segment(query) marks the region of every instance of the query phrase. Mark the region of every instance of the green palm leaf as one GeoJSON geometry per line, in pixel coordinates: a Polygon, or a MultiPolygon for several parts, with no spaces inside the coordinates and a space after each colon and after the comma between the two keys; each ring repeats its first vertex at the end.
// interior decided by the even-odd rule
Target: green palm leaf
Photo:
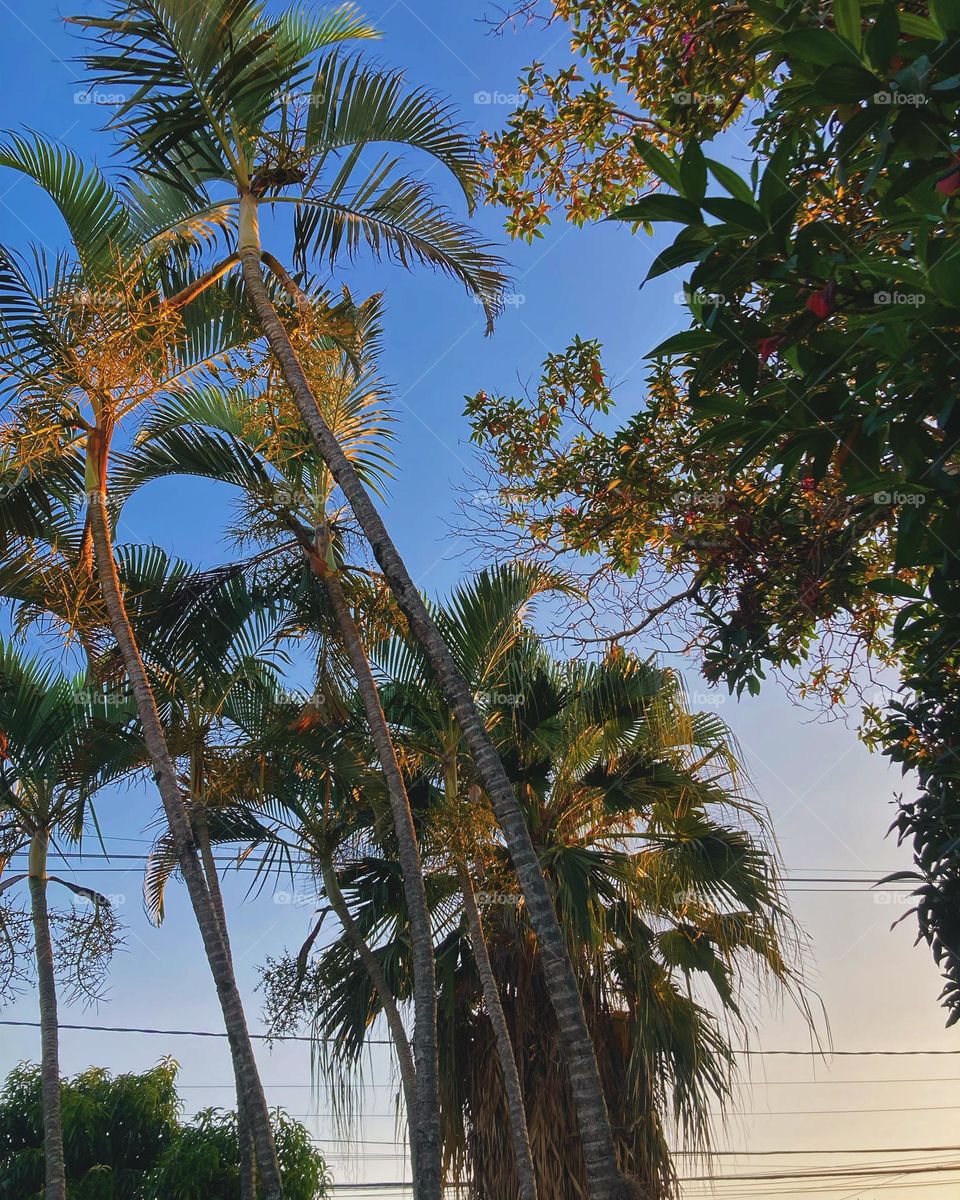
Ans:
{"type": "Polygon", "coordinates": [[[0,166],[20,171],[44,189],[57,205],[68,228],[78,256],[91,287],[95,278],[110,271],[123,251],[129,248],[130,220],[120,194],[97,169],[88,167],[71,151],[36,134],[30,136],[10,135],[0,145],[0,166]]]}
{"type": "Polygon", "coordinates": [[[456,221],[438,205],[429,186],[410,176],[392,176],[393,162],[382,161],[358,187],[347,190],[348,177],[343,176],[321,196],[275,198],[273,203],[288,202],[296,204],[295,239],[297,256],[303,262],[309,257],[321,258],[333,264],[343,255],[352,261],[364,245],[378,257],[392,258],[406,268],[426,264],[458,280],[482,303],[489,329],[500,309],[503,286],[503,262],[470,228],[456,221]]]}
{"type": "Polygon", "coordinates": [[[403,72],[389,72],[366,65],[360,56],[333,54],[321,62],[314,82],[303,147],[308,157],[318,156],[321,162],[331,153],[349,147],[363,147],[378,143],[395,143],[423,151],[441,162],[459,182],[472,211],[481,175],[475,141],[453,118],[451,106],[426,89],[405,90],[403,72]]]}

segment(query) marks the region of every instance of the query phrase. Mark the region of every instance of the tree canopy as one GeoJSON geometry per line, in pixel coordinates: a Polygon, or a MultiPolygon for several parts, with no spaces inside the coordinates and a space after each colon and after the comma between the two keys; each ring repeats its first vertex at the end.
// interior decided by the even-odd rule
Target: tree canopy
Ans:
{"type": "MultiPolygon", "coordinates": [[[[699,650],[707,679],[756,692],[769,668],[806,672],[802,688],[821,690],[838,703],[871,662],[899,671],[897,694],[867,709],[866,736],[919,782],[919,794],[900,805],[895,829],[916,848],[919,928],[944,971],[950,1020],[960,1019],[960,859],[956,851],[960,804],[957,782],[960,493],[958,486],[957,334],[960,323],[956,194],[960,189],[960,16],[950,3],[902,4],[883,3],[692,5],[686,34],[690,63],[727,64],[739,104],[736,68],[743,63],[758,102],[740,122],[753,147],[747,172],[730,167],[719,130],[673,119],[655,92],[650,69],[669,32],[650,38],[634,90],[657,121],[652,129],[640,121],[625,140],[638,165],[621,157],[593,212],[631,224],[637,237],[671,224],[680,231],[657,255],[647,279],[682,270],[690,327],[650,350],[647,401],[611,432],[597,424],[613,403],[596,342],[580,342],[548,359],[537,395],[520,399],[478,393],[468,404],[476,436],[501,480],[506,517],[526,545],[598,557],[617,573],[651,571],[664,596],[636,612],[620,637],[637,634],[672,611],[699,650]]],[[[597,18],[575,26],[601,73],[614,71],[602,42],[613,5],[585,5],[597,18]]],[[[629,29],[642,38],[655,6],[630,5],[629,29]]],[[[513,168],[498,164],[501,187],[513,168]]]]}
{"type": "MultiPolygon", "coordinates": [[[[61,1083],[68,1194],[77,1200],[235,1200],[239,1193],[239,1143],[235,1113],[213,1108],[201,1111],[185,1124],[181,1119],[182,1103],[176,1092],[177,1064],[169,1058],[146,1072],[115,1075],[101,1068],[91,1068],[61,1083]]],[[[0,1196],[5,1200],[40,1200],[43,1195],[43,1139],[39,1068],[25,1063],[10,1073],[0,1092],[0,1196]]],[[[285,1195],[292,1200],[319,1200],[328,1195],[329,1178],[323,1158],[311,1142],[306,1129],[279,1110],[272,1115],[285,1195]]]]}

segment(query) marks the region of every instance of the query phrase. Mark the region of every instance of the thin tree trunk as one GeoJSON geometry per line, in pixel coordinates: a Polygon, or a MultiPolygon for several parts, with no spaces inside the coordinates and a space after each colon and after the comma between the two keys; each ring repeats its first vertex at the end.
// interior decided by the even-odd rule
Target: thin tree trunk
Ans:
{"type": "Polygon", "coordinates": [[[318,451],[354,513],[389,586],[462,729],[465,741],[500,824],[538,941],[548,987],[561,1037],[567,1071],[576,1110],[591,1200],[618,1200],[636,1193],[620,1173],[598,1065],[568,947],[523,812],[497,752],[489,738],[467,682],[448,649],[366,489],[325,420],[289,338],[270,299],[262,273],[255,198],[246,194],[241,200],[239,253],[246,287],[265,336],[318,451]]]}
{"type": "Polygon", "coordinates": [[[266,1200],[282,1200],[282,1186],[268,1110],[233,969],[197,854],[190,823],[152,692],[125,605],[114,557],[106,487],[107,440],[104,431],[96,430],[89,435],[87,471],[88,506],[97,572],[109,620],[136,703],[145,743],[203,943],[220,1002],[237,1078],[242,1081],[246,1109],[257,1149],[257,1160],[266,1200]]]}
{"type": "Polygon", "coordinates": [[[409,799],[378,691],[358,629],[338,577],[326,567],[322,550],[311,556],[311,562],[326,591],[355,678],[376,753],[387,784],[410,923],[414,1000],[414,1047],[416,1079],[416,1102],[413,1121],[417,1192],[418,1200],[440,1200],[442,1186],[434,945],[418,841],[409,799]]]}
{"type": "Polygon", "coordinates": [[[491,962],[471,876],[467,865],[462,858],[457,861],[457,865],[471,945],[481,982],[486,1010],[493,1028],[510,1117],[520,1195],[521,1200],[538,1200],[535,1170],[526,1117],[523,1093],[514,1050],[491,962]]]}
{"type": "Polygon", "coordinates": [[[57,995],[46,891],[46,865],[49,837],[45,830],[34,833],[30,848],[28,881],[30,889],[38,984],[41,1038],[41,1082],[44,1142],[45,1200],[66,1200],[66,1173],[63,1137],[59,1059],[57,995]]]}
{"type": "MultiPolygon", "coordinates": [[[[224,903],[209,833],[209,825],[202,801],[195,790],[196,814],[193,821],[207,885],[225,946],[232,965],[232,951],[230,943],[224,903]]],[[[256,1152],[245,1104],[242,1080],[236,1077],[238,1156],[240,1175],[240,1200],[256,1200],[256,1152]]]]}
{"type": "MultiPolygon", "coordinates": [[[[379,998],[396,1051],[408,1117],[412,1149],[415,1155],[415,1120],[417,1112],[417,1080],[413,1054],[396,1000],[387,983],[378,960],[360,931],[339,886],[334,867],[329,855],[324,852],[320,858],[321,874],[326,895],[346,934],[362,963],[379,998]]],[[[415,1186],[418,1177],[414,1166],[415,1186]]]]}

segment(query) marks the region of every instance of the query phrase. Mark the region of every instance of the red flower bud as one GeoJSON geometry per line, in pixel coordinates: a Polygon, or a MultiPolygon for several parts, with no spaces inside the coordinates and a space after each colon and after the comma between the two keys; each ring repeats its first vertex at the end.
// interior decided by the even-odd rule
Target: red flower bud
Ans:
{"type": "Polygon", "coordinates": [[[786,341],[785,335],[779,334],[761,339],[758,345],[758,354],[761,363],[766,363],[773,354],[777,352],[786,341]]]}
{"type": "Polygon", "coordinates": [[[831,282],[822,289],[811,294],[806,301],[805,308],[812,313],[819,319],[824,319],[833,313],[834,307],[835,284],[831,282]]]}
{"type": "Polygon", "coordinates": [[[951,169],[946,175],[937,182],[936,189],[939,193],[945,196],[951,196],[960,190],[960,154],[955,154],[952,161],[953,165],[951,169]]]}

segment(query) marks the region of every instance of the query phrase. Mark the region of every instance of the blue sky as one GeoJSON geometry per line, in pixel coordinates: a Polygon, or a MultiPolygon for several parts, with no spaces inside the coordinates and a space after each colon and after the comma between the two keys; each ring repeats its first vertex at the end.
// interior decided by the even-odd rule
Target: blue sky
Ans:
{"type": "MultiPolygon", "coordinates": [[[[388,522],[421,588],[440,594],[464,571],[466,546],[450,535],[459,493],[476,465],[462,414],[463,395],[480,389],[507,391],[536,378],[541,359],[578,335],[601,338],[623,416],[643,401],[643,354],[684,322],[684,310],[673,301],[681,281],[670,277],[638,290],[657,244],[610,224],[579,230],[561,223],[533,246],[504,243],[497,211],[482,211],[476,222],[511,261],[517,297],[490,338],[484,338],[481,312],[457,286],[443,279],[365,263],[336,276],[359,294],[386,291],[384,371],[393,384],[398,418],[397,474],[387,505],[388,522]]],[[[770,808],[788,871],[819,876],[850,872],[870,880],[909,861],[885,836],[899,780],[857,743],[851,728],[815,721],[772,689],[759,700],[738,704],[720,695],[711,698],[740,738],[756,792],[770,808]]],[[[960,1106],[960,1084],[946,1059],[837,1059],[827,1067],[774,1058],[755,1066],[741,1108],[771,1115],[740,1118],[724,1135],[731,1150],[954,1144],[955,1120],[939,1106],[960,1106]],[[909,1081],[866,1086],[865,1079],[909,1081]]],[[[837,1048],[951,1049],[936,1005],[937,977],[924,949],[912,950],[912,925],[887,932],[902,907],[864,892],[794,891],[791,896],[810,937],[809,976],[825,1002],[837,1048]]],[[[364,9],[386,35],[372,55],[449,96],[478,131],[506,119],[521,67],[563,53],[565,39],[560,26],[492,37],[482,21],[483,1],[382,0],[364,9]]],[[[66,1022],[217,1030],[219,1014],[183,895],[174,895],[165,928],[152,931],[139,909],[139,875],[118,859],[106,869],[89,860],[80,879],[118,897],[129,935],[112,977],[111,1001],[96,1012],[64,1011],[66,1022]]],[[[111,142],[95,130],[109,109],[87,101],[73,58],[78,45],[59,20],[73,5],[36,0],[28,6],[0,0],[3,127],[32,126],[107,166],[111,142]]],[[[63,1032],[63,1066],[71,1072],[94,1063],[117,1070],[143,1068],[169,1052],[180,1060],[188,1112],[210,1103],[231,1104],[226,1048],[211,1040],[63,1032]]],[[[228,553],[219,538],[226,507],[209,487],[181,482],[157,485],[128,508],[121,537],[156,541],[186,558],[208,563],[228,553]]],[[[252,1025],[260,1026],[255,965],[285,946],[298,947],[308,925],[310,906],[267,895],[244,904],[245,879],[230,877],[234,940],[252,1025]]],[[[56,247],[64,239],[55,214],[20,177],[0,176],[1,240],[23,248],[33,239],[56,247]]],[[[317,1109],[316,1131],[331,1134],[321,1097],[313,1101],[308,1048],[285,1046],[263,1055],[270,1100],[300,1114],[317,1109]]],[[[116,853],[142,853],[157,809],[153,795],[132,789],[103,804],[116,853]]],[[[353,1168],[356,1178],[395,1179],[403,1164],[388,1155],[393,1118],[370,1115],[362,1124],[367,1160],[353,1168]]],[[[810,1044],[797,1016],[761,1005],[759,1044],[769,1048],[810,1044]]],[[[37,1031],[0,1026],[0,1075],[21,1058],[38,1056],[37,1031]]],[[[2,1014],[7,1019],[35,1020],[35,998],[26,995],[2,1014]]],[[[388,1089],[370,1090],[370,1114],[388,1113],[388,1089]]],[[[337,1142],[327,1141],[337,1175],[349,1176],[337,1142]]],[[[378,1086],[390,1080],[384,1060],[376,1059],[369,1079],[378,1086]]],[[[949,1189],[927,1186],[903,1194],[946,1198],[949,1189]]],[[[706,694],[702,683],[690,675],[691,692],[706,694]]]]}

